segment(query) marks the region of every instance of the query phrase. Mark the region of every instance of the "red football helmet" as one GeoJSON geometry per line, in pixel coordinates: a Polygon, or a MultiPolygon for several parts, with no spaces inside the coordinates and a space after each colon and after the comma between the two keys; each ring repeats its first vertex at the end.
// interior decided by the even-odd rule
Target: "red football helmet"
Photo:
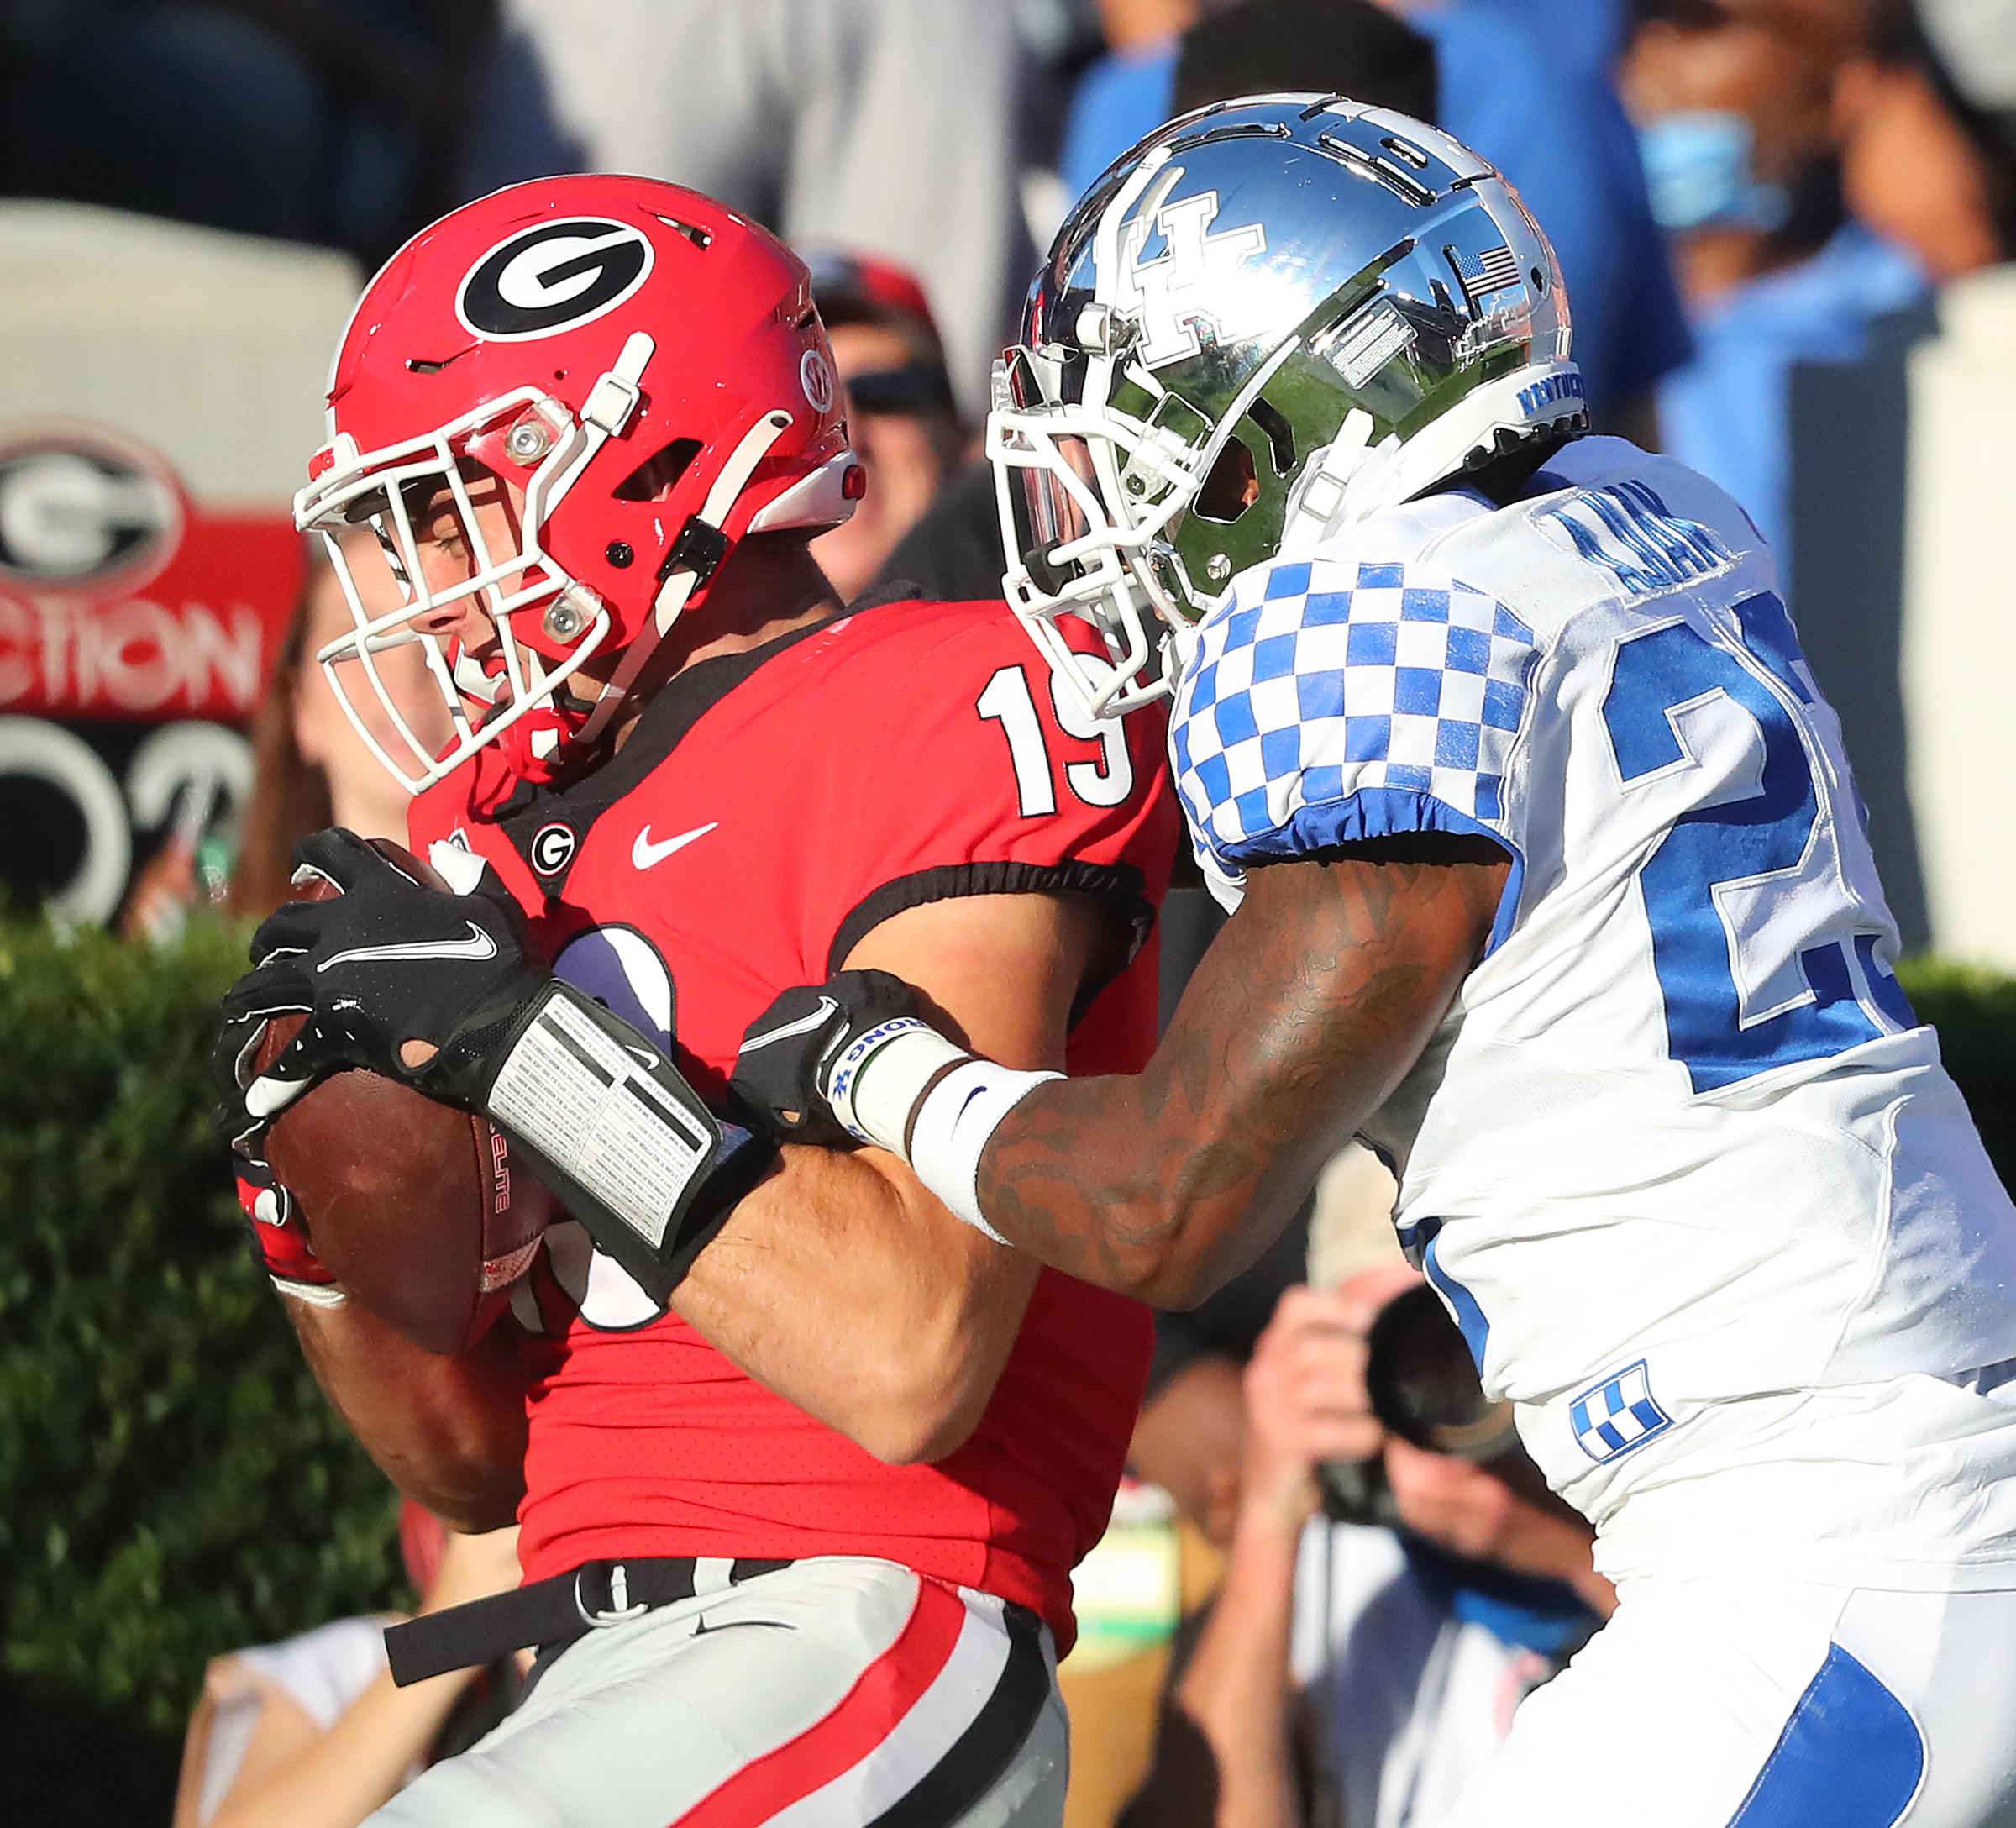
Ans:
{"type": "Polygon", "coordinates": [[[762,228],[696,192],[642,177],[591,176],[537,180],[465,206],[423,232],[391,259],[362,297],[336,353],[328,393],[329,437],[295,504],[299,526],[323,530],[358,628],[318,654],[339,701],[381,762],[416,794],[499,738],[517,773],[543,777],[563,764],[570,743],[592,742],[671,621],[701,598],[724,554],[745,533],[834,525],[850,515],[862,476],[849,449],[830,351],[801,261],[762,228]],[[455,737],[438,755],[413,736],[380,680],[374,656],[391,645],[417,642],[453,713],[455,737]],[[397,612],[374,617],[365,609],[335,533],[362,520],[375,526],[407,598],[397,612]],[[473,574],[451,588],[431,589],[418,557],[415,515],[457,517],[473,574]],[[501,652],[483,666],[417,622],[469,596],[495,622],[501,652]],[[486,543],[470,492],[487,472],[523,495],[517,550],[495,551],[486,543]],[[628,650],[596,703],[563,696],[559,690],[591,656],[628,650]],[[366,691],[391,717],[407,754],[388,753],[351,700],[366,691]]]}

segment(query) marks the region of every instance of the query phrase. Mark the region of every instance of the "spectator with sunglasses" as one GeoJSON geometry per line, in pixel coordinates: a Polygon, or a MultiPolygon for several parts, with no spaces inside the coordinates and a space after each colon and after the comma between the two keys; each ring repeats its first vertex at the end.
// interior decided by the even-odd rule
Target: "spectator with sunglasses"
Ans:
{"type": "Polygon", "coordinates": [[[867,474],[867,492],[853,517],[813,542],[812,551],[843,602],[857,600],[901,538],[921,517],[959,460],[964,433],[956,412],[940,338],[921,286],[910,272],[892,262],[833,249],[805,250],[812,273],[815,300],[828,329],[856,454],[867,474]]]}

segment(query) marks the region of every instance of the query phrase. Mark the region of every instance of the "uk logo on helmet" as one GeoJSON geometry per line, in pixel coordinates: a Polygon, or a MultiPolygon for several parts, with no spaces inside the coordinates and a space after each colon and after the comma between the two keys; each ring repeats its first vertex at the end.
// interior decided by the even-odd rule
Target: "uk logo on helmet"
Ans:
{"type": "Polygon", "coordinates": [[[1135,354],[1150,369],[1200,354],[1201,323],[1219,339],[1242,334],[1265,298],[1264,289],[1246,293],[1236,284],[1250,261],[1267,251],[1266,229],[1258,221],[1212,233],[1221,203],[1218,192],[1209,189],[1170,202],[1168,197],[1184,171],[1173,165],[1165,171],[1121,232],[1116,272],[1100,272],[1101,292],[1141,327],[1135,354]],[[1158,236],[1163,247],[1152,259],[1142,256],[1158,236]]]}
{"type": "Polygon", "coordinates": [[[520,232],[489,250],[466,275],[457,293],[456,309],[462,323],[477,334],[496,340],[524,340],[544,337],[581,325],[609,312],[634,293],[652,270],[655,254],[649,237],[634,227],[606,219],[582,218],[542,224],[520,232]]]}

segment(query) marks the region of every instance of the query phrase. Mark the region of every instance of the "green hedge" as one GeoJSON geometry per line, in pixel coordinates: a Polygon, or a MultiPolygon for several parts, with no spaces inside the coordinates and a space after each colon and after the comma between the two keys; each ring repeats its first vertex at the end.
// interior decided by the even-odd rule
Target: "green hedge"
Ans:
{"type": "Polygon", "coordinates": [[[0,1735],[19,1741],[9,1762],[8,1819],[34,1825],[165,1820],[181,1728],[210,1656],[394,1600],[396,1500],[319,1396],[270,1290],[246,1253],[222,1156],[207,1135],[204,1053],[218,995],[243,967],[243,935],[199,927],[179,947],[157,951],[84,931],[66,942],[42,927],[0,927],[0,1616],[5,1622],[0,1735]]]}
{"type": "MultiPolygon", "coordinates": [[[[180,1732],[208,1657],[344,1615],[396,1603],[392,1495],[319,1398],[270,1290],[245,1254],[220,1154],[207,1136],[203,1053],[216,998],[241,966],[242,936],[198,927],[181,945],[161,951],[17,923],[0,930],[0,1616],[5,1620],[0,1740],[9,1743],[7,1818],[37,1828],[165,1818],[180,1732]]],[[[1920,1012],[1934,1022],[2006,1179],[2016,1170],[2016,983],[1920,962],[1905,977],[1920,1012]]]]}

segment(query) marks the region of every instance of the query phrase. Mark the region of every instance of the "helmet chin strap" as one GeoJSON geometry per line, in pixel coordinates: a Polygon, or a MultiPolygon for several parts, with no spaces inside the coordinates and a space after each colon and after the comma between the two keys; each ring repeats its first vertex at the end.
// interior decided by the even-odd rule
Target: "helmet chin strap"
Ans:
{"type": "Polygon", "coordinates": [[[1362,408],[1353,408],[1347,416],[1336,438],[1309,465],[1292,496],[1278,552],[1281,557],[1293,557],[1314,547],[1342,521],[1353,483],[1380,450],[1398,445],[1390,436],[1383,446],[1372,447],[1369,441],[1376,422],[1362,408]]]}
{"type": "Polygon", "coordinates": [[[1527,435],[1546,430],[1547,423],[1525,407],[1521,397],[1540,380],[1574,370],[1572,362],[1531,365],[1477,389],[1462,406],[1423,428],[1404,444],[1392,433],[1375,446],[1368,444],[1374,421],[1361,408],[1352,409],[1332,444],[1315,456],[1292,495],[1278,554],[1298,556],[1345,528],[1404,501],[1462,470],[1466,456],[1502,429],[1527,435]]]}
{"type": "Polygon", "coordinates": [[[597,740],[627,697],[648,659],[694,596],[711,578],[726,549],[720,530],[755,469],[794,418],[780,408],[764,415],[744,434],[719,474],[698,513],[689,518],[674,547],[675,554],[685,547],[696,555],[678,562],[655,597],[651,619],[624,654],[615,674],[601,688],[594,709],[575,740],[584,744],[597,740]],[[711,559],[697,555],[711,549],[711,559]]]}
{"type": "Polygon", "coordinates": [[[1163,634],[1164,670],[1172,688],[1187,670],[1198,649],[1200,623],[1193,622],[1165,623],[1163,634]]]}

